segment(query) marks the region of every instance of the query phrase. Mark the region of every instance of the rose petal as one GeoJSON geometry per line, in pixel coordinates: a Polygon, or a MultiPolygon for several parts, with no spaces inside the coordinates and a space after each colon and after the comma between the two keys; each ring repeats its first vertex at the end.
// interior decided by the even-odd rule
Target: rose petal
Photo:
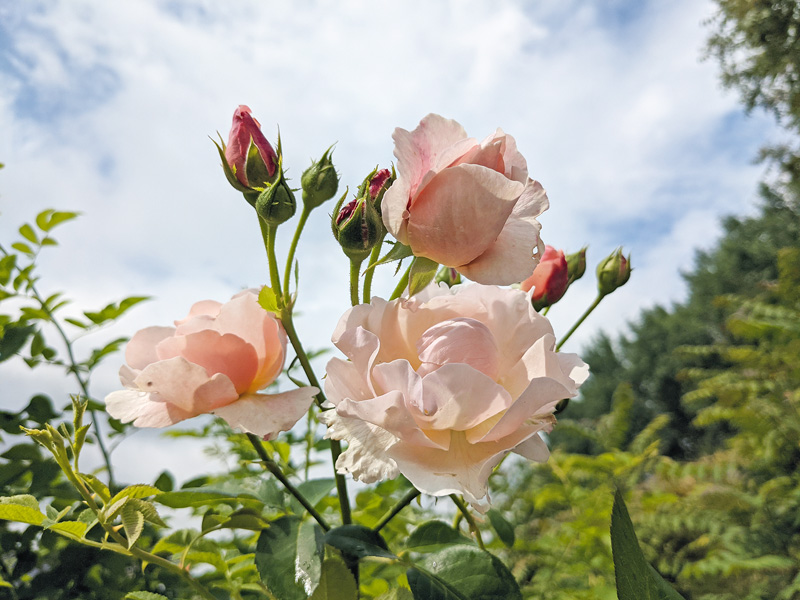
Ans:
{"type": "Polygon", "coordinates": [[[156,345],[163,340],[172,336],[175,332],[175,328],[169,327],[148,327],[137,332],[128,343],[125,354],[125,358],[128,365],[134,369],[143,369],[148,365],[159,360],[156,350],[156,345]]]}
{"type": "Polygon", "coordinates": [[[472,165],[460,165],[441,172],[421,191],[414,201],[408,224],[408,241],[417,256],[424,256],[447,266],[459,267],[472,261],[485,251],[497,238],[524,188],[520,183],[507,179],[504,175],[483,167],[472,165]]]}
{"type": "Polygon", "coordinates": [[[397,464],[387,456],[386,450],[397,441],[396,437],[381,428],[357,419],[342,417],[332,410],[319,413],[319,420],[328,426],[325,438],[347,441],[347,449],[337,458],[336,466],[337,472],[344,474],[351,474],[355,480],[367,483],[395,478],[398,474],[397,464]]]}
{"type": "Polygon", "coordinates": [[[231,333],[224,334],[211,330],[204,330],[190,335],[166,338],[159,343],[157,350],[160,360],[181,356],[190,362],[204,368],[209,377],[217,372],[226,375],[235,386],[237,394],[243,394],[254,380],[258,366],[258,357],[253,346],[231,333]]]}
{"type": "Polygon", "coordinates": [[[308,386],[277,394],[247,394],[230,404],[216,409],[210,412],[222,418],[232,427],[266,438],[273,438],[277,433],[290,430],[307,411],[315,396],[319,391],[316,387],[308,386]]]}
{"type": "Polygon", "coordinates": [[[110,393],[105,399],[107,412],[113,417],[125,423],[132,422],[135,427],[166,427],[193,416],[175,405],[163,401],[156,395],[141,391],[137,389],[125,389],[110,393]]]}
{"type": "Polygon", "coordinates": [[[550,451],[546,444],[539,434],[535,434],[515,447],[512,451],[532,461],[543,463],[549,459],[550,451]]]}
{"type": "Polygon", "coordinates": [[[532,274],[538,261],[534,256],[534,248],[539,256],[544,252],[544,246],[539,236],[541,226],[535,218],[550,206],[545,191],[539,183],[529,179],[525,189],[500,233],[482,254],[468,264],[456,267],[458,271],[471,280],[481,283],[491,283],[499,285],[507,285],[525,280],[532,274]]]}

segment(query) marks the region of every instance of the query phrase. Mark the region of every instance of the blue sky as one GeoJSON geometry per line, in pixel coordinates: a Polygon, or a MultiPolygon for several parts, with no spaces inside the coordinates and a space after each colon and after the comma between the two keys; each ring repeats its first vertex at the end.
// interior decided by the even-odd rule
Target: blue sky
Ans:
{"type": "MultiPolygon", "coordinates": [[[[266,283],[266,266],[253,213],[224,180],[209,136],[227,132],[234,107],[248,103],[273,141],[280,124],[290,177],[297,179],[309,160],[337,141],[334,159],[346,185],[354,186],[376,165],[391,162],[393,128],[411,129],[429,111],[460,121],[472,136],[482,138],[499,126],[515,137],[533,175],[547,188],[552,208],[541,217],[544,241],[571,251],[589,243],[590,266],[621,245],[633,254],[635,274],[627,287],[605,301],[568,346],[573,352],[600,330],[616,333],[644,307],[681,300],[686,292],[679,271],[691,268],[694,251],[714,244],[722,215],[754,213],[762,167],[752,163],[759,147],[777,135],[772,121],[763,115],[745,116],[734,94],[721,90],[715,63],[700,61],[713,4],[696,0],[594,2],[590,0],[391,2],[312,0],[292,2],[186,0],[115,3],[95,0],[0,2],[0,160],[8,166],[0,175],[0,239],[7,240],[19,224],[47,207],[82,211],[84,216],[59,234],[62,246],[41,258],[44,287],[68,291],[78,307],[92,309],[129,294],[148,294],[156,298],[123,321],[109,336],[182,317],[194,301],[205,298],[226,299],[241,288],[266,283]]],[[[346,262],[333,244],[324,209],[313,215],[301,253],[301,332],[313,347],[326,346],[334,324],[347,305],[346,262]]],[[[23,406],[39,385],[63,391],[59,374],[33,376],[22,368],[3,365],[0,373],[21,395],[1,402],[23,406]]],[[[595,294],[588,276],[550,313],[557,333],[564,332],[595,294]]],[[[116,364],[109,364],[94,382],[99,398],[116,387],[116,364]]],[[[378,276],[375,290],[388,295],[393,286],[388,270],[378,276]]]]}

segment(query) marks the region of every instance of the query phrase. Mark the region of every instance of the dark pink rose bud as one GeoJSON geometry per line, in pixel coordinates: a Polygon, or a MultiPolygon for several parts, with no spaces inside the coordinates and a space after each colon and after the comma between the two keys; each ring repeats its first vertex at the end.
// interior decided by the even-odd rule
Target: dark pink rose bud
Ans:
{"type": "Polygon", "coordinates": [[[235,111],[227,145],[224,150],[226,162],[240,183],[249,188],[264,187],[265,183],[270,182],[278,167],[278,158],[276,152],[262,132],[258,121],[252,117],[250,108],[241,104],[235,111]]]}
{"type": "Polygon", "coordinates": [[[547,245],[544,253],[531,276],[521,283],[521,288],[525,291],[535,288],[532,295],[533,306],[537,311],[554,304],[562,298],[568,286],[568,265],[563,251],[557,250],[551,246],[547,245]]]}
{"type": "Polygon", "coordinates": [[[389,188],[386,184],[388,180],[392,177],[391,171],[388,169],[381,169],[370,179],[369,186],[369,192],[371,199],[376,200],[381,192],[385,191],[384,187],[389,188]]]}

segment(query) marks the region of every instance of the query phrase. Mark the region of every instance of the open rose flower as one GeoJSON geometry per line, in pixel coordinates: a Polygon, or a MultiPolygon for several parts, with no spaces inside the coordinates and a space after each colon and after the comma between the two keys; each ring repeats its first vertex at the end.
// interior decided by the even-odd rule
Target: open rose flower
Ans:
{"type": "Polygon", "coordinates": [[[545,250],[539,238],[540,225],[535,218],[550,206],[542,185],[529,178],[526,161],[517,149],[514,138],[499,129],[481,142],[468,137],[461,124],[430,113],[412,133],[398,127],[394,132],[397,179],[383,197],[381,210],[385,227],[398,241],[410,247],[415,255],[425,257],[457,270],[468,278],[481,283],[505,285],[526,279],[537,265],[533,250],[545,250]]]}
{"type": "Polygon", "coordinates": [[[555,353],[555,338],[549,322],[532,308],[529,293],[479,284],[451,288],[431,286],[412,298],[388,302],[378,298],[349,310],[340,320],[331,340],[350,360],[332,358],[327,367],[326,392],[335,409],[319,415],[329,425],[328,437],[348,441],[347,450],[338,458],[337,469],[367,483],[403,474],[422,492],[438,496],[459,492],[477,507],[486,506],[488,476],[504,455],[512,451],[535,461],[546,461],[550,452],[538,432],[550,430],[555,421],[553,412],[559,400],[577,395],[577,387],[588,377],[588,367],[574,354],[555,353]]]}
{"type": "Polygon", "coordinates": [[[106,397],[107,410],[111,416],[139,427],[164,427],[204,413],[216,414],[232,426],[267,438],[291,428],[306,411],[318,390],[310,386],[275,394],[258,393],[275,380],[283,368],[287,340],[282,324],[259,305],[257,291],[247,290],[238,294],[225,304],[208,300],[193,305],[187,318],[175,322],[176,327],[150,327],[137,332],[126,346],[126,363],[120,370],[120,377],[125,389],[113,392],[106,397]]]}

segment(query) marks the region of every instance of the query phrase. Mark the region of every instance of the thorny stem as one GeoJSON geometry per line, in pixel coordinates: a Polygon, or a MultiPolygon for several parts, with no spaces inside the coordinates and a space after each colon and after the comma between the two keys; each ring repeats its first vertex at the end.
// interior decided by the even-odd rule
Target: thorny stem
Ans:
{"type": "Polygon", "coordinates": [[[360,267],[362,263],[362,260],[351,260],[350,267],[350,297],[351,305],[355,306],[360,303],[359,296],[359,281],[360,267]]]}
{"type": "Polygon", "coordinates": [[[556,351],[559,351],[563,345],[571,336],[589,315],[599,304],[605,295],[599,294],[592,304],[589,307],[559,342],[556,347],[556,351]]]}
{"type": "Polygon", "coordinates": [[[406,494],[396,505],[392,507],[388,513],[383,517],[380,520],[373,529],[377,533],[392,520],[401,510],[407,506],[422,493],[414,487],[406,493],[406,494]]]}
{"type": "Polygon", "coordinates": [[[455,494],[451,494],[450,497],[456,505],[459,510],[463,515],[468,524],[471,531],[475,537],[478,545],[482,550],[485,550],[485,546],[483,542],[481,534],[476,522],[462,498],[455,494]]]}
{"type": "Polygon", "coordinates": [[[283,294],[288,305],[290,296],[290,278],[292,265],[300,237],[312,209],[305,205],[304,204],[290,247],[284,272],[284,287],[283,294]]]}
{"type": "MultiPolygon", "coordinates": [[[[259,216],[261,228],[269,263],[271,281],[278,300],[278,304],[281,309],[280,319],[289,340],[310,384],[319,390],[315,398],[318,406],[322,407],[326,400],[323,391],[295,329],[292,316],[292,307],[288,298],[283,299],[277,269],[277,262],[275,252],[275,228],[266,225],[259,216]]],[[[330,446],[336,484],[343,524],[351,524],[351,512],[345,477],[338,473],[335,466],[338,458],[341,453],[341,443],[337,440],[331,440],[330,446]]]]}
{"type": "MultiPolygon", "coordinates": [[[[371,268],[368,268],[365,274],[363,291],[362,302],[366,304],[370,302],[371,298],[371,288],[374,275],[375,267],[371,268]]],[[[368,262],[368,267],[373,264],[378,260],[385,235],[385,233],[374,246],[368,262]]]]}
{"type": "Polygon", "coordinates": [[[275,476],[291,495],[294,496],[313,518],[317,521],[324,531],[329,531],[330,527],[324,519],[303,495],[286,477],[281,470],[279,466],[267,453],[260,439],[255,435],[247,432],[246,436],[251,443],[266,469],[275,476]]]}
{"type": "Polygon", "coordinates": [[[410,274],[411,266],[410,264],[404,273],[401,278],[391,296],[389,300],[394,300],[400,297],[408,285],[410,274]]]}

